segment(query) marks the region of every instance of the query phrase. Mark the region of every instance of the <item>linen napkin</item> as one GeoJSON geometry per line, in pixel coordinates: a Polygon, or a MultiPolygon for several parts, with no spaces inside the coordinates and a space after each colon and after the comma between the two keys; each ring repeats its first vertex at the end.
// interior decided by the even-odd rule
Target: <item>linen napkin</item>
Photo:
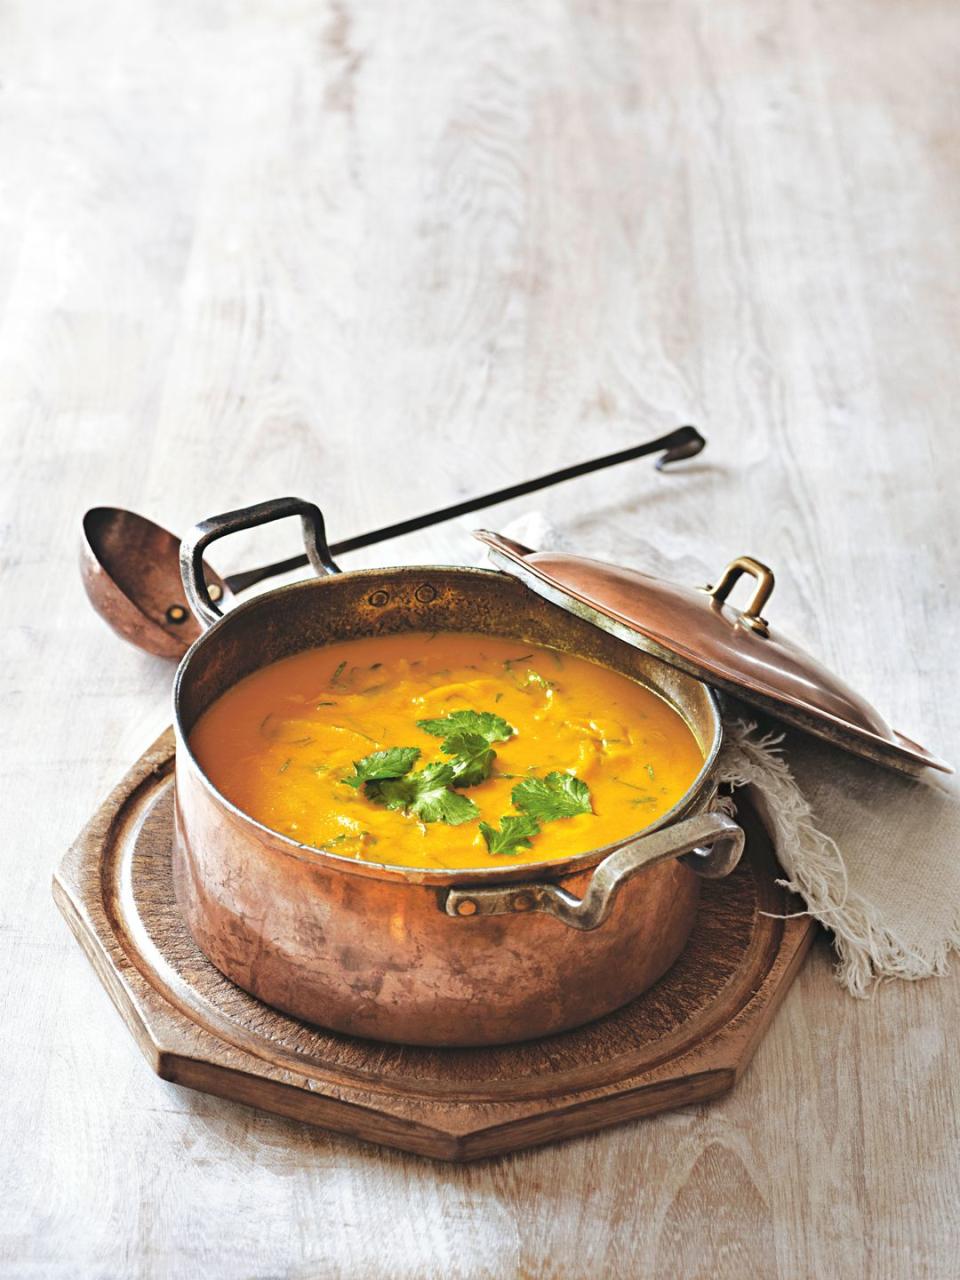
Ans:
{"type": "MultiPolygon", "coordinates": [[[[837,957],[836,976],[851,995],[865,997],[882,979],[918,979],[945,974],[950,953],[960,947],[960,786],[928,775],[916,780],[859,758],[808,735],[767,720],[751,708],[724,697],[725,742],[719,762],[719,777],[735,788],[749,786],[772,835],[777,855],[785,874],[781,883],[804,899],[808,912],[831,932],[837,957]]],[[[689,563],[665,564],[663,553],[640,539],[625,539],[619,530],[615,546],[601,531],[577,540],[576,548],[534,511],[503,528],[502,533],[536,549],[561,549],[636,567],[677,581],[696,580],[703,568],[689,563]]],[[[486,563],[481,548],[472,562],[486,563]]]]}

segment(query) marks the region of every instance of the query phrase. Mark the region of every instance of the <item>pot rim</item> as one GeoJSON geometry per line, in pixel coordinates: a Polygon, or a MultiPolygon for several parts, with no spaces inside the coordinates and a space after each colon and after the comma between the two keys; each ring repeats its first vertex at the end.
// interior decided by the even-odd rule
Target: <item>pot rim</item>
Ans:
{"type": "MultiPolygon", "coordinates": [[[[330,586],[340,579],[374,578],[391,573],[457,572],[470,577],[491,576],[517,580],[502,571],[479,566],[414,564],[357,569],[323,577],[306,578],[265,591],[231,608],[192,643],[178,665],[173,684],[173,720],[177,756],[186,756],[196,777],[210,796],[236,820],[265,834],[278,852],[345,872],[412,883],[450,887],[457,882],[481,884],[573,874],[592,867],[613,852],[684,817],[703,793],[718,757],[724,735],[717,693],[708,683],[684,671],[679,674],[704,687],[711,716],[712,744],[696,777],[674,806],[652,823],[612,843],[579,854],[541,862],[513,862],[502,867],[424,868],[348,857],[295,840],[256,820],[223,795],[210,780],[192,751],[181,720],[181,690],[194,654],[237,616],[264,607],[280,595],[330,586]]],[[[670,705],[687,722],[681,711],[657,688],[644,685],[670,705]]]]}

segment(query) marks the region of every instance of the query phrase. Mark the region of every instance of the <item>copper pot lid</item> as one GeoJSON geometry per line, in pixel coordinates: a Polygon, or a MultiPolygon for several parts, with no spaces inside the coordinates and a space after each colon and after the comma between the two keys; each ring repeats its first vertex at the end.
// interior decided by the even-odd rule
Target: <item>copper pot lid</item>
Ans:
{"type": "Polygon", "coordinates": [[[543,597],[645,651],[761,709],[779,719],[879,763],[916,774],[924,766],[953,773],[951,766],[891,728],[873,707],[806,652],[775,632],[761,614],[775,586],[772,571],[751,557],[742,556],[728,564],[716,586],[700,588],[680,586],[628,568],[561,552],[536,551],[494,532],[479,529],[474,535],[488,546],[492,560],[543,597]],[[745,573],[757,580],[753,598],[743,612],[724,602],[735,583],[745,573]]]}

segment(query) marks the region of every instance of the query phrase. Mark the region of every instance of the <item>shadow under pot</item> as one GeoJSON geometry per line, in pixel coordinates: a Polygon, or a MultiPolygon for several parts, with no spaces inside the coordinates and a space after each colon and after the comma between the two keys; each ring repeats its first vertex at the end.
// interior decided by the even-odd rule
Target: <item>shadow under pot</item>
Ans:
{"type": "Polygon", "coordinates": [[[191,607],[205,630],[180,663],[175,683],[176,813],[173,859],[178,901],[199,948],[225,976],[263,1001],[299,1018],[343,1033],[390,1042],[443,1046],[503,1044],[567,1030],[609,1013],[644,992],[675,962],[690,937],[702,878],[726,875],[737,864],[744,844],[742,830],[714,805],[722,720],[711,688],[545,600],[508,574],[486,569],[419,566],[340,573],[325,551],[322,517],[314,505],[286,498],[206,521],[183,542],[184,584],[191,607]],[[655,691],[679,712],[696,738],[705,762],[696,780],[676,806],[655,824],[612,845],[557,861],[466,870],[433,870],[359,861],[297,843],[245,815],[216,790],[190,751],[187,738],[202,713],[235,682],[276,660],[333,642],[406,631],[473,631],[535,643],[598,662],[655,691]],[[204,549],[215,537],[290,515],[300,515],[312,564],[322,576],[271,591],[219,615],[199,574],[204,549]]]}

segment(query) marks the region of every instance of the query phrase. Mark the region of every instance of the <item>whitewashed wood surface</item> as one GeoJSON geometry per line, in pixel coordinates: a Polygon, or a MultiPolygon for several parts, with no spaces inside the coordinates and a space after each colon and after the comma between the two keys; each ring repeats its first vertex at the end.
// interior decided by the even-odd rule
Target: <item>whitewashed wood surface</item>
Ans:
{"type": "MultiPolygon", "coordinates": [[[[953,4],[567,0],[371,3],[8,0],[0,9],[0,438],[2,442],[2,776],[0,1250],[4,1277],[954,1277],[960,1272],[959,977],[889,987],[859,1003],[833,985],[827,947],[816,949],[739,1087],[723,1101],[473,1167],[452,1168],[352,1143],[153,1079],[50,900],[49,880],[62,851],[103,794],[167,721],[172,667],[124,646],[88,611],[74,563],[81,513],[99,501],[129,505],[180,531],[206,514],[291,491],[320,501],[336,537],[695,421],[711,442],[699,461],[664,477],[643,463],[551,492],[541,509],[574,537],[611,524],[649,537],[654,567],[753,554],[777,567],[776,619],[844,672],[906,732],[960,760],[957,630],[960,463],[958,350],[958,12],[953,4]]],[[[465,532],[415,537],[350,559],[350,565],[466,554],[465,532]]],[[[289,552],[295,531],[283,526],[217,549],[223,571],[289,552]]],[[[523,508],[514,504],[484,518],[501,526],[523,508]]]]}

